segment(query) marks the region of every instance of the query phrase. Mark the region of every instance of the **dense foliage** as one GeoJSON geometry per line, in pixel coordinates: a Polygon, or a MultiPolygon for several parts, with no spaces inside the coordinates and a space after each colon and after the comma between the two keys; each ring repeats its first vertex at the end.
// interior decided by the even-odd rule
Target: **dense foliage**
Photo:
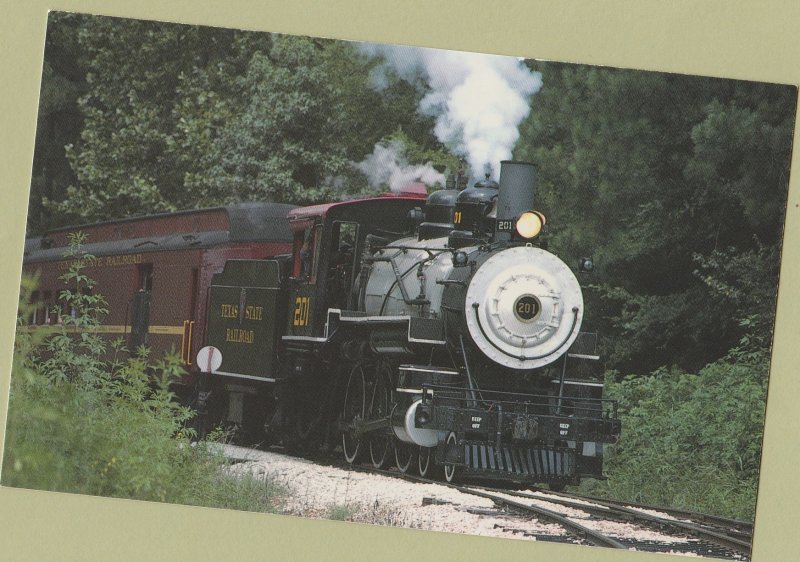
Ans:
{"type": "Polygon", "coordinates": [[[259,199],[307,203],[366,190],[366,180],[347,163],[361,161],[381,139],[401,129],[422,149],[436,148],[431,118],[418,115],[414,110],[422,94],[416,86],[397,80],[379,93],[370,86],[370,71],[376,62],[359,53],[349,44],[327,40],[58,13],[51,15],[45,58],[45,71],[40,108],[38,149],[29,230],[38,231],[55,215],[60,224],[74,224],[101,219],[259,199]],[[50,137],[46,132],[55,128],[60,134],[50,137]]]}
{"type": "Polygon", "coordinates": [[[659,370],[648,376],[629,376],[618,382],[610,378],[607,388],[608,395],[619,400],[624,426],[624,438],[618,446],[611,448],[605,467],[610,477],[607,481],[586,483],[583,488],[595,493],[658,505],[667,505],[743,519],[753,519],[760,461],[760,434],[764,421],[768,363],[768,355],[761,351],[746,351],[737,348],[721,359],[694,373],[686,373],[677,368],[659,370]]]}
{"type": "Polygon", "coordinates": [[[543,89],[534,99],[534,110],[525,124],[516,156],[535,162],[539,166],[538,200],[553,224],[550,243],[571,264],[582,255],[593,255],[598,268],[587,309],[603,311],[601,332],[615,334],[604,353],[614,367],[627,372],[645,372],[674,363],[692,371],[724,355],[744,335],[738,325],[747,317],[756,320],[765,333],[771,331],[787,182],[796,89],[772,85],[572,65],[532,63],[543,73],[543,89]]]}

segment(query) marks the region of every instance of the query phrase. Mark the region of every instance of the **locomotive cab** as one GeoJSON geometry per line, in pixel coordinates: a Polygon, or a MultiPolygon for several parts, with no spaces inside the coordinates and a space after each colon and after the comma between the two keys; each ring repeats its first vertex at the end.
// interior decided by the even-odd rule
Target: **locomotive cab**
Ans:
{"type": "Polygon", "coordinates": [[[411,234],[407,218],[410,212],[419,207],[423,201],[420,196],[402,194],[295,209],[289,215],[290,225],[294,238],[292,261],[292,274],[289,280],[290,308],[286,332],[287,336],[298,339],[324,336],[327,311],[331,309],[354,310],[357,305],[354,284],[361,267],[364,252],[379,241],[388,242],[411,234]]]}
{"type": "Polygon", "coordinates": [[[298,335],[310,335],[314,333],[311,320],[313,312],[312,303],[320,302],[322,311],[332,308],[343,308],[347,307],[358,262],[356,248],[359,238],[360,225],[356,222],[344,220],[336,220],[326,225],[322,217],[311,221],[300,221],[292,225],[294,237],[291,272],[289,279],[294,305],[289,321],[287,333],[298,335]]]}

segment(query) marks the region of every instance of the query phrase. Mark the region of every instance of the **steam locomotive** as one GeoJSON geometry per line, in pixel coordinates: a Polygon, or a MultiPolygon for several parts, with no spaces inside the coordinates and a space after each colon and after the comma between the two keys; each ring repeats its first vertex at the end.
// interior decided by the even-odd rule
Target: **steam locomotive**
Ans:
{"type": "MultiPolygon", "coordinates": [[[[120,283],[98,281],[101,292],[108,286],[110,308],[126,310],[116,322],[127,337],[156,349],[179,345],[188,373],[183,393],[197,409],[200,429],[221,423],[236,429],[243,441],[277,442],[296,450],[340,449],[347,463],[368,462],[376,467],[393,466],[426,476],[549,484],[556,489],[585,477],[602,477],[603,445],[617,441],[621,429],[614,402],[602,398],[602,383],[591,375],[597,362],[595,334],[581,331],[585,309],[580,284],[572,269],[544,247],[541,235],[546,218],[534,209],[534,166],[520,162],[502,162],[499,184],[488,178],[464,190],[414,191],[308,207],[250,204],[82,227],[100,238],[88,247],[102,265],[104,256],[128,257],[131,282],[113,303],[120,283]],[[172,285],[158,300],[154,295],[159,286],[172,285]],[[128,227],[112,241],[111,232],[128,227]]],[[[57,241],[71,226],[32,241],[26,252],[25,268],[58,271],[57,241]]]]}

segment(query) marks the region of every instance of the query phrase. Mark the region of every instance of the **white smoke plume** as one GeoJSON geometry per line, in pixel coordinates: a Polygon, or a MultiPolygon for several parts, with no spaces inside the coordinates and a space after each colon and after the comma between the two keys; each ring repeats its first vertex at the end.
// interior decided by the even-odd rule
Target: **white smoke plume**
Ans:
{"type": "Polygon", "coordinates": [[[373,153],[360,163],[356,164],[356,168],[367,176],[371,185],[378,186],[388,184],[391,190],[396,192],[415,182],[422,182],[428,186],[439,185],[444,187],[446,180],[445,176],[437,171],[430,165],[410,165],[403,154],[403,146],[398,142],[394,142],[387,145],[377,144],[374,148],[373,153]]]}
{"type": "Polygon", "coordinates": [[[542,87],[541,73],[530,71],[518,58],[514,57],[401,46],[361,44],[361,51],[370,56],[381,56],[384,61],[372,75],[372,85],[377,89],[385,88],[388,81],[386,73],[387,67],[392,68],[399,77],[411,83],[423,80],[430,90],[421,101],[419,111],[436,118],[435,133],[438,139],[456,154],[466,159],[474,176],[479,176],[490,167],[497,180],[499,162],[511,158],[513,148],[519,137],[518,125],[530,112],[530,97],[542,87]]]}

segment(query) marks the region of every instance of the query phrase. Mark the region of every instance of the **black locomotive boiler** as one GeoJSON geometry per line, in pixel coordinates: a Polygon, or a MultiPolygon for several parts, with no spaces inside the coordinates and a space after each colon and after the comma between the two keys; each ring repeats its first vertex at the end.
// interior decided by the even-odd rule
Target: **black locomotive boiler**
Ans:
{"type": "Polygon", "coordinates": [[[488,179],[462,191],[443,190],[426,197],[410,193],[293,209],[288,214],[293,240],[292,254],[265,260],[230,260],[213,279],[208,296],[206,343],[222,352],[220,365],[207,365],[200,381],[199,406],[207,420],[221,419],[240,428],[249,439],[260,440],[263,434],[292,448],[340,448],[347,462],[368,461],[378,468],[390,464],[425,475],[441,472],[448,481],[460,477],[562,486],[586,476],[602,477],[603,444],[617,441],[621,429],[614,402],[602,399],[602,383],[586,375],[593,371],[595,334],[582,332],[584,305],[579,281],[568,265],[540,245],[544,216],[534,210],[534,167],[528,163],[502,162],[499,184],[488,179]]]}

